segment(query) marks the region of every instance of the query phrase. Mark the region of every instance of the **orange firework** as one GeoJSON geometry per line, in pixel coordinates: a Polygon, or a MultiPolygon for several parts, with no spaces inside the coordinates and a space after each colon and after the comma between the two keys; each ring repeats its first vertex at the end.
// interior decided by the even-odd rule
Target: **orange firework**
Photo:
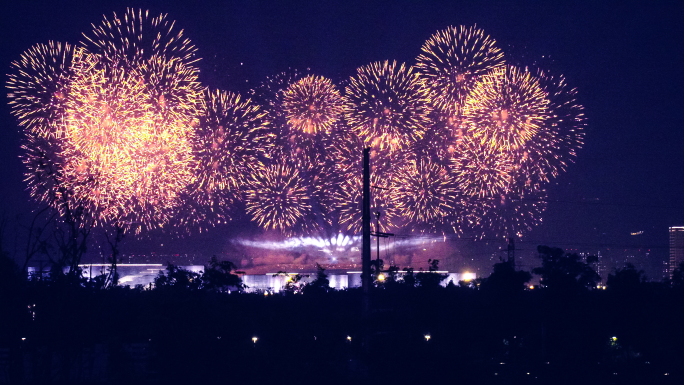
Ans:
{"type": "Polygon", "coordinates": [[[273,229],[287,234],[307,232],[312,228],[314,215],[308,175],[299,171],[296,167],[279,162],[269,166],[258,167],[249,175],[245,191],[246,211],[258,225],[266,230],[273,229]]]}
{"type": "Polygon", "coordinates": [[[444,225],[444,220],[452,214],[457,208],[457,186],[448,168],[424,159],[410,161],[407,167],[400,169],[392,187],[397,191],[396,200],[400,215],[407,221],[413,224],[427,225],[433,228],[437,228],[444,225]]]}
{"type": "Polygon", "coordinates": [[[422,46],[422,52],[417,59],[417,68],[421,76],[425,81],[431,102],[439,109],[453,115],[458,115],[462,103],[480,77],[504,64],[503,53],[496,45],[496,41],[475,26],[469,27],[462,26],[456,27],[451,26],[432,35],[422,46]]]}
{"type": "Polygon", "coordinates": [[[319,76],[310,75],[288,86],[283,96],[282,107],[288,123],[292,129],[308,134],[314,134],[322,132],[329,133],[343,111],[343,100],[336,87],[329,79],[319,76]]]}
{"type": "Polygon", "coordinates": [[[453,168],[459,187],[464,194],[474,197],[485,197],[498,196],[506,193],[512,182],[514,167],[514,159],[510,153],[500,151],[496,148],[489,147],[472,138],[466,137],[460,143],[456,151],[458,155],[453,160],[453,168]]]}
{"type": "Polygon", "coordinates": [[[96,28],[85,49],[54,43],[36,46],[24,53],[20,61],[13,63],[18,72],[9,76],[10,102],[26,133],[24,164],[28,167],[26,175],[33,196],[58,208],[77,207],[97,223],[115,223],[121,227],[139,232],[146,228],[163,226],[180,202],[179,195],[193,180],[196,161],[192,152],[195,117],[202,108],[201,87],[198,82],[193,48],[188,41],[170,33],[174,25],[162,16],[152,19],[129,10],[123,19],[106,20],[96,28]]]}
{"type": "Polygon", "coordinates": [[[268,130],[269,123],[263,110],[249,99],[243,100],[239,94],[217,90],[212,92],[205,90],[204,97],[205,106],[197,124],[193,145],[193,150],[197,162],[194,182],[185,189],[183,207],[179,210],[178,222],[185,231],[195,227],[201,231],[215,224],[230,220],[237,202],[241,199],[242,189],[247,176],[263,165],[262,161],[272,145],[268,130]]]}
{"type": "Polygon", "coordinates": [[[99,219],[105,222],[123,220],[133,226],[138,233],[142,228],[163,225],[168,219],[170,211],[179,204],[178,195],[192,180],[194,159],[192,152],[193,122],[200,95],[200,89],[191,73],[181,71],[175,72],[159,71],[162,79],[164,75],[185,77],[181,87],[168,87],[165,94],[156,97],[155,93],[146,90],[149,83],[144,80],[147,67],[139,71],[110,71],[93,67],[75,82],[70,96],[63,141],[69,143],[68,162],[64,167],[67,183],[96,175],[96,185],[91,189],[76,190],[77,200],[88,200],[92,211],[99,213],[99,219]]]}
{"type": "Polygon", "coordinates": [[[463,117],[465,125],[470,134],[484,144],[501,151],[514,152],[524,150],[527,143],[534,140],[549,116],[549,102],[548,95],[540,85],[538,79],[527,71],[508,66],[492,72],[482,77],[473,88],[465,102],[463,112],[463,117]]]}
{"type": "Polygon", "coordinates": [[[357,74],[351,78],[345,92],[345,97],[347,101],[345,116],[352,131],[363,138],[366,145],[377,147],[381,150],[388,149],[393,150],[404,149],[422,137],[429,124],[429,109],[424,87],[415,72],[403,64],[399,65],[395,62],[386,61],[373,63],[357,69],[357,74]]]}
{"type": "Polygon", "coordinates": [[[166,61],[178,60],[187,67],[196,63],[199,59],[196,54],[197,50],[188,38],[183,37],[183,30],[174,29],[175,21],[169,20],[166,14],[162,14],[156,17],[150,17],[149,12],[138,9],[128,8],[121,19],[115,12],[110,20],[104,15],[102,22],[97,26],[93,24],[93,31],[89,34],[83,34],[86,39],[82,44],[90,51],[97,54],[99,58],[109,66],[113,65],[137,67],[157,58],[166,61]]]}
{"type": "Polygon", "coordinates": [[[10,66],[16,72],[8,75],[7,86],[10,90],[8,94],[9,102],[12,112],[19,120],[19,124],[27,130],[40,136],[49,137],[59,136],[58,131],[63,123],[64,116],[72,82],[79,76],[84,60],[88,56],[83,49],[64,43],[50,41],[48,44],[37,44],[22,54],[20,60],[12,62],[10,66]]]}

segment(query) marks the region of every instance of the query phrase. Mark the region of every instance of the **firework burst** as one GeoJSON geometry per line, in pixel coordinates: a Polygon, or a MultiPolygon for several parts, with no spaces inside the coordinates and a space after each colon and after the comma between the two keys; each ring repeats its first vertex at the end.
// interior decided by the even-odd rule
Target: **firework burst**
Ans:
{"type": "Polygon", "coordinates": [[[425,159],[410,161],[406,167],[399,169],[392,187],[396,192],[396,202],[399,209],[399,215],[409,223],[436,228],[444,225],[446,219],[452,215],[459,205],[457,201],[458,195],[457,185],[452,175],[446,167],[425,159]]]}
{"type": "Polygon", "coordinates": [[[306,134],[329,133],[343,111],[343,100],[336,87],[329,79],[319,76],[310,75],[290,85],[285,92],[282,99],[282,108],[288,123],[293,130],[300,131],[306,134]]]}
{"type": "Polygon", "coordinates": [[[40,136],[58,136],[65,114],[67,101],[72,83],[82,69],[82,63],[88,55],[82,49],[69,44],[50,41],[48,44],[38,44],[28,50],[21,55],[20,60],[12,62],[11,67],[14,72],[8,75],[7,87],[9,88],[8,98],[12,113],[18,118],[19,124],[27,130],[40,136]]]}
{"type": "Polygon", "coordinates": [[[507,193],[512,180],[512,172],[514,168],[514,159],[510,153],[502,152],[495,148],[482,145],[479,141],[466,137],[461,142],[456,151],[458,155],[452,160],[457,182],[461,190],[467,195],[474,197],[499,196],[507,193]]]}
{"type": "Polygon", "coordinates": [[[166,61],[179,61],[187,67],[195,63],[200,59],[196,55],[196,49],[189,39],[183,37],[183,30],[175,29],[175,21],[168,19],[166,13],[155,17],[149,17],[149,11],[138,10],[128,8],[121,19],[115,12],[110,20],[105,15],[99,25],[93,25],[93,29],[90,34],[83,34],[86,39],[83,43],[87,50],[97,54],[98,58],[109,66],[125,66],[136,67],[144,64],[150,60],[159,59],[166,61]]]}
{"type": "Polygon", "coordinates": [[[245,178],[263,165],[262,161],[271,146],[268,130],[269,123],[266,119],[266,113],[249,99],[243,101],[240,95],[217,90],[212,92],[205,90],[204,97],[205,106],[195,128],[193,149],[197,164],[194,182],[186,189],[184,207],[180,210],[179,223],[181,228],[197,228],[201,231],[209,226],[230,220],[237,203],[241,198],[241,189],[245,182],[245,178]]]}
{"type": "Polygon", "coordinates": [[[407,148],[410,144],[421,138],[429,124],[429,108],[424,88],[416,73],[411,68],[407,68],[404,64],[399,65],[395,62],[376,62],[358,69],[356,75],[352,77],[345,91],[347,102],[345,116],[352,132],[363,138],[366,144],[383,150],[388,148],[394,150],[407,148]]]}
{"type": "MultiPolygon", "coordinates": [[[[309,168],[319,163],[325,156],[325,152],[328,145],[329,129],[333,128],[337,117],[333,115],[319,116],[318,127],[322,128],[321,123],[326,121],[330,128],[325,130],[316,129],[309,133],[309,124],[305,120],[314,117],[315,112],[308,110],[310,105],[304,106],[300,103],[315,101],[329,103],[337,97],[333,95],[322,95],[321,91],[331,92],[335,89],[323,85],[328,83],[325,78],[308,75],[295,69],[291,69],[270,77],[257,88],[251,92],[256,102],[262,105],[267,114],[267,118],[270,122],[271,135],[274,141],[269,156],[273,159],[284,159],[302,169],[309,168]],[[303,93],[316,91],[318,95],[307,97],[303,93]],[[313,113],[302,115],[304,109],[313,113]]],[[[330,113],[331,104],[326,104],[330,113]]],[[[320,103],[320,108],[325,107],[320,103]]]]}
{"type": "Polygon", "coordinates": [[[269,166],[260,167],[249,175],[245,192],[246,209],[248,214],[261,227],[267,230],[277,230],[286,234],[301,233],[312,230],[313,220],[313,200],[310,194],[309,174],[300,172],[296,167],[283,163],[276,163],[269,166]]]}
{"type": "Polygon", "coordinates": [[[163,225],[168,219],[168,212],[178,205],[178,196],[181,190],[192,181],[194,160],[191,146],[193,114],[183,114],[178,111],[187,111],[186,107],[176,107],[177,104],[196,104],[199,97],[199,88],[191,85],[191,90],[183,89],[174,97],[169,97],[167,102],[145,92],[144,76],[134,71],[113,73],[102,69],[94,68],[74,83],[65,126],[64,140],[69,144],[67,155],[68,163],[64,167],[66,182],[78,181],[91,176],[97,177],[91,190],[76,191],[77,199],[90,201],[91,212],[100,213],[99,219],[105,222],[116,221],[121,218],[128,223],[133,223],[137,233],[143,228],[163,225]]]}
{"type": "Polygon", "coordinates": [[[181,34],[172,34],[173,26],[163,15],[153,19],[129,9],[122,20],[116,17],[110,21],[105,19],[82,49],[56,43],[35,46],[23,54],[18,62],[13,63],[16,73],[8,77],[10,103],[22,126],[26,127],[23,162],[27,166],[26,177],[33,197],[60,209],[79,207],[98,224],[113,223],[137,233],[146,228],[163,226],[179,203],[179,194],[192,180],[195,161],[192,152],[193,122],[201,107],[201,87],[197,81],[197,69],[193,67],[195,50],[181,34]]]}
{"type": "Polygon", "coordinates": [[[473,228],[480,230],[481,236],[492,235],[498,238],[521,237],[542,222],[542,214],[545,210],[547,205],[546,201],[547,195],[545,190],[515,186],[508,194],[490,198],[476,209],[481,217],[479,225],[473,228]]]}
{"type": "Polygon", "coordinates": [[[466,100],[463,112],[465,124],[470,134],[484,144],[502,151],[513,152],[523,150],[527,143],[534,140],[544,124],[549,115],[549,100],[546,93],[539,83],[538,79],[528,72],[509,66],[492,72],[482,77],[476,84],[466,100]]]}
{"type": "Polygon", "coordinates": [[[496,46],[496,42],[475,26],[469,27],[462,26],[458,27],[451,27],[437,32],[428,39],[422,47],[422,52],[417,59],[417,68],[421,77],[425,80],[431,102],[439,109],[458,116],[460,106],[479,78],[504,63],[503,52],[496,46]]]}

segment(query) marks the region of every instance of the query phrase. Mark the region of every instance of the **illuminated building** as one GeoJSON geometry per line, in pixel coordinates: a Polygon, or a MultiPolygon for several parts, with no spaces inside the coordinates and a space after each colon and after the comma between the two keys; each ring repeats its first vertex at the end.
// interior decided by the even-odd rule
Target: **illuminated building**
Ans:
{"type": "Polygon", "coordinates": [[[670,259],[669,270],[670,276],[680,263],[684,262],[684,226],[674,226],[669,228],[670,241],[669,245],[670,253],[670,259]]]}

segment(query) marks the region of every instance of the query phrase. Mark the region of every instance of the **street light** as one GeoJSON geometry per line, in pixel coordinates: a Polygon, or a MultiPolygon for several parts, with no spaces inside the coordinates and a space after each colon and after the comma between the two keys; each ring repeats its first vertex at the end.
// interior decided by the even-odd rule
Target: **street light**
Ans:
{"type": "Polygon", "coordinates": [[[424,337],[427,343],[431,338],[431,335],[429,334],[425,334],[424,337]]]}

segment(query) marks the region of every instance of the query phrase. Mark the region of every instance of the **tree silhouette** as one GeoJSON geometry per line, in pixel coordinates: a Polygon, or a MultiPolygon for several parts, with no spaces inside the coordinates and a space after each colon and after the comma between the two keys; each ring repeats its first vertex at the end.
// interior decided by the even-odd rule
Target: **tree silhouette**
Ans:
{"type": "Polygon", "coordinates": [[[533,269],[533,273],[541,276],[541,283],[543,287],[554,292],[574,292],[594,288],[601,278],[593,269],[589,264],[597,261],[597,257],[593,256],[589,256],[585,262],[576,254],[572,254],[564,253],[563,249],[544,246],[538,246],[538,252],[542,262],[542,266],[533,269]]]}
{"type": "Polygon", "coordinates": [[[505,261],[494,264],[492,274],[481,282],[481,289],[505,295],[522,292],[526,287],[526,283],[532,279],[532,275],[528,272],[524,271],[516,271],[511,263],[507,261],[505,261]]]}
{"type": "Polygon", "coordinates": [[[215,255],[210,260],[208,266],[201,277],[203,288],[222,292],[231,288],[241,291],[244,287],[242,281],[238,275],[231,273],[237,268],[231,261],[219,261],[215,255]]]}
{"type": "Polygon", "coordinates": [[[607,289],[622,294],[633,294],[639,291],[646,281],[646,278],[643,270],[637,271],[634,265],[628,263],[624,268],[616,270],[614,274],[609,274],[607,280],[607,289]]]}
{"type": "Polygon", "coordinates": [[[419,287],[433,289],[439,287],[441,282],[442,281],[447,278],[448,274],[438,274],[438,268],[439,260],[435,259],[428,259],[428,272],[423,271],[416,274],[416,280],[419,287]]]}
{"type": "Polygon", "coordinates": [[[305,287],[304,288],[304,293],[323,293],[327,292],[330,288],[329,284],[329,280],[324,268],[320,264],[316,263],[317,272],[316,273],[316,278],[305,287]]]}
{"type": "Polygon", "coordinates": [[[170,288],[180,290],[197,290],[202,288],[202,276],[199,274],[176,266],[168,262],[167,272],[160,271],[158,275],[154,280],[155,288],[159,289],[170,288]]]}

